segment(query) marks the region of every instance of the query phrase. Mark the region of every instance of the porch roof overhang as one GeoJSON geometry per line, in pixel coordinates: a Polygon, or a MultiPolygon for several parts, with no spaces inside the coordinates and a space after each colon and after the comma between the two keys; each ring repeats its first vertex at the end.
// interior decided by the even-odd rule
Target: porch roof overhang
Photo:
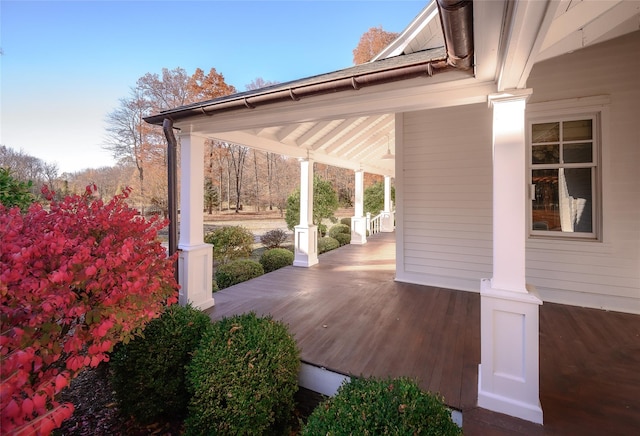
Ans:
{"type": "Polygon", "coordinates": [[[394,43],[371,62],[337,71],[163,111],[146,118],[149,123],[159,125],[168,117],[184,133],[240,144],[261,150],[298,158],[312,157],[316,162],[383,175],[395,176],[395,161],[380,159],[390,149],[394,154],[396,138],[395,113],[486,102],[488,95],[524,87],[534,63],[635,30],[639,25],[640,3],[636,1],[616,0],[605,2],[540,1],[530,2],[493,1],[485,2],[435,0],[430,2],[394,43]],[[463,4],[468,8],[448,22],[444,10],[463,4]],[[474,57],[459,53],[459,47],[469,43],[474,57]]]}
{"type": "Polygon", "coordinates": [[[297,158],[312,157],[317,162],[384,175],[395,176],[394,160],[382,159],[384,152],[395,149],[395,112],[404,110],[412,99],[421,108],[425,102],[419,102],[420,91],[438,83],[445,84],[454,77],[460,80],[472,78],[471,71],[463,71],[448,65],[444,46],[356,66],[342,70],[163,111],[144,120],[160,126],[166,117],[173,121],[175,127],[195,135],[245,145],[253,148],[297,158]]]}

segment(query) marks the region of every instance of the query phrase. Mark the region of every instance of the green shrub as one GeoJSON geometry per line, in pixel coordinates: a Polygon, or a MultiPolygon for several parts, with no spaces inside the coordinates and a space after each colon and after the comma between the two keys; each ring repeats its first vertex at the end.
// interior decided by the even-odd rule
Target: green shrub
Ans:
{"type": "Polygon", "coordinates": [[[349,226],[350,229],[351,227],[351,217],[345,217],[339,220],[341,224],[349,226]]]}
{"type": "Polygon", "coordinates": [[[219,289],[223,289],[231,286],[260,276],[264,274],[264,270],[261,264],[255,261],[248,259],[237,259],[218,267],[215,274],[215,278],[218,288],[219,289]]]}
{"type": "MultiPolygon", "coordinates": [[[[364,205],[364,214],[369,213],[373,216],[377,215],[380,211],[384,209],[384,182],[377,182],[366,188],[364,192],[363,207],[364,205]]],[[[391,185],[391,201],[395,201],[395,187],[391,185]]]]}
{"type": "Polygon", "coordinates": [[[202,312],[190,306],[171,305],[162,315],[149,323],[144,330],[144,336],[138,337],[126,344],[119,345],[111,356],[112,384],[121,409],[133,416],[140,423],[147,424],[161,418],[185,418],[190,395],[186,391],[184,370],[207,327],[211,324],[210,318],[202,312]]]}
{"type": "Polygon", "coordinates": [[[325,237],[325,236],[327,232],[327,225],[321,223],[317,225],[318,231],[318,233],[320,237],[325,237]]]}
{"type": "Polygon", "coordinates": [[[274,248],[278,248],[287,241],[288,235],[284,230],[279,229],[275,229],[267,232],[263,235],[260,238],[261,243],[266,247],[270,249],[274,248]]]}
{"type": "Polygon", "coordinates": [[[295,404],[294,395],[298,388],[297,380],[300,361],[297,346],[286,325],[267,317],[259,318],[254,312],[223,319],[213,324],[211,329],[207,332],[187,369],[188,386],[192,393],[185,429],[187,435],[202,435],[225,434],[242,435],[289,434],[284,429],[289,422],[295,404]]]}
{"type": "Polygon", "coordinates": [[[260,263],[263,268],[265,273],[267,273],[281,268],[293,264],[294,258],[294,254],[289,250],[282,248],[275,248],[264,252],[260,258],[260,263]]]}
{"type": "MultiPolygon", "coordinates": [[[[337,194],[329,181],[324,180],[315,174],[313,182],[313,214],[312,221],[315,225],[321,223],[323,219],[331,219],[339,206],[337,194]]],[[[287,199],[285,215],[285,221],[289,230],[293,230],[295,226],[299,224],[300,214],[300,190],[298,187],[287,199]]]]}
{"type": "Polygon", "coordinates": [[[18,206],[23,211],[27,210],[31,204],[35,202],[35,198],[30,191],[33,185],[32,181],[25,182],[18,180],[12,176],[11,171],[7,168],[0,168],[0,203],[9,208],[18,206]]]}
{"type": "Polygon", "coordinates": [[[385,434],[396,435],[460,435],[461,431],[451,419],[450,412],[439,398],[429,393],[422,392],[415,382],[405,378],[383,380],[375,379],[354,379],[349,383],[343,384],[336,395],[315,408],[302,432],[303,435],[381,435],[385,434]]]}
{"type": "Polygon", "coordinates": [[[229,262],[229,261],[241,258],[248,258],[251,254],[253,250],[254,236],[249,230],[241,226],[224,226],[207,233],[204,237],[204,242],[213,244],[213,252],[214,262],[220,264],[229,262]]]}
{"type": "Polygon", "coordinates": [[[340,246],[343,246],[349,244],[351,240],[351,234],[340,233],[335,235],[334,240],[335,238],[338,242],[340,246]]]}
{"type": "Polygon", "coordinates": [[[335,249],[339,247],[341,245],[340,244],[336,239],[329,237],[318,238],[318,244],[317,242],[318,250],[318,254],[321,254],[335,249]]]}
{"type": "Polygon", "coordinates": [[[336,236],[340,234],[345,234],[350,235],[351,231],[350,227],[344,224],[336,224],[329,229],[329,231],[328,235],[333,238],[337,239],[336,236]]]}

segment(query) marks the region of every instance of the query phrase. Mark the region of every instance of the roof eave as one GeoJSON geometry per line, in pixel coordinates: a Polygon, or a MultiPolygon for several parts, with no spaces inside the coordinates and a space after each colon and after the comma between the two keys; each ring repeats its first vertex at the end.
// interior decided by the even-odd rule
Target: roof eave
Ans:
{"type": "Polygon", "coordinates": [[[420,62],[362,73],[349,75],[338,79],[332,78],[300,84],[301,81],[291,82],[291,87],[275,87],[264,88],[234,96],[228,96],[196,104],[168,110],[143,118],[147,123],[161,125],[165,117],[175,121],[195,116],[206,115],[210,116],[216,113],[242,109],[250,109],[267,104],[288,101],[297,101],[303,98],[346,91],[356,91],[364,87],[374,86],[419,77],[430,77],[437,73],[441,73],[453,69],[446,61],[445,56],[420,62]]]}

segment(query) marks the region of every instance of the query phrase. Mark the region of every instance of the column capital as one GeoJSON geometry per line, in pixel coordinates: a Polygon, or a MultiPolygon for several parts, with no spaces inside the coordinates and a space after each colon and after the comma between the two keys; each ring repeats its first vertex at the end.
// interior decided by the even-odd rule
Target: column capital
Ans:
{"type": "Polygon", "coordinates": [[[531,95],[534,89],[528,88],[524,89],[515,89],[505,90],[504,92],[491,94],[487,96],[488,105],[490,109],[497,103],[509,102],[523,100],[526,102],[531,95]]]}

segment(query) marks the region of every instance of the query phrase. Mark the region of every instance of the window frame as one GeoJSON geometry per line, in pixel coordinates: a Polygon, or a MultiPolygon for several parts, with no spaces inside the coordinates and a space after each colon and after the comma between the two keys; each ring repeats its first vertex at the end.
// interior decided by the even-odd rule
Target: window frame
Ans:
{"type": "MultiPolygon", "coordinates": [[[[597,96],[580,99],[576,99],[530,104],[527,108],[526,120],[527,172],[527,177],[529,197],[527,207],[527,234],[530,239],[536,239],[586,241],[602,241],[603,235],[603,148],[608,112],[609,96],[597,96]],[[533,183],[533,171],[537,169],[556,169],[559,168],[591,168],[592,222],[592,232],[567,232],[547,230],[533,230],[533,204],[535,197],[535,189],[533,183]],[[592,163],[564,163],[560,162],[556,164],[533,164],[532,126],[536,124],[579,120],[592,119],[592,163]]],[[[563,143],[561,137],[558,143],[561,148],[563,143]]],[[[562,157],[562,150],[558,153],[562,157]]],[[[575,141],[566,141],[570,143],[575,141]]]]}

